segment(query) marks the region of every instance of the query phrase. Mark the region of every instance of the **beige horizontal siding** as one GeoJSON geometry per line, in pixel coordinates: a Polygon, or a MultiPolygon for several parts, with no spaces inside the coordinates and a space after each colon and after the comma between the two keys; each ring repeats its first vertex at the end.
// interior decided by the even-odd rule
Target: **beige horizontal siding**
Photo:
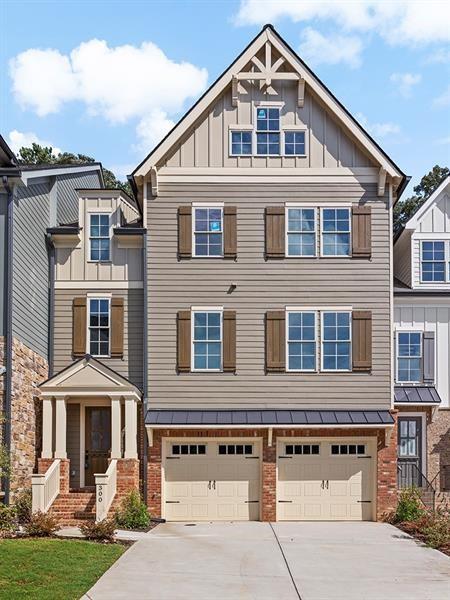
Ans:
{"type": "MultiPolygon", "coordinates": [[[[113,297],[124,297],[124,354],[123,359],[101,358],[101,362],[128,379],[140,388],[142,387],[143,343],[143,290],[112,290],[113,297]]],[[[63,369],[73,362],[72,353],[72,306],[73,298],[96,292],[101,296],[104,290],[70,290],[56,289],[55,293],[54,342],[54,369],[56,373],[63,369]]]]}
{"type": "Polygon", "coordinates": [[[158,197],[149,201],[147,226],[149,231],[148,261],[149,395],[151,407],[246,408],[280,407],[305,408],[389,408],[391,399],[390,378],[390,236],[387,198],[378,199],[375,184],[317,185],[251,185],[161,184],[158,197]],[[264,315],[267,310],[283,309],[287,304],[319,308],[323,306],[351,306],[356,310],[371,310],[373,314],[373,369],[371,374],[359,373],[264,374],[264,315]],[[264,260],[264,208],[299,200],[308,206],[338,200],[345,204],[364,202],[372,206],[372,257],[371,261],[347,258],[331,259],[327,258],[264,260]],[[236,311],[237,374],[176,373],[176,312],[194,306],[219,306],[236,311]],[[177,261],[177,207],[200,199],[223,202],[237,207],[238,261],[218,259],[194,259],[177,261]],[[238,286],[232,294],[227,293],[232,282],[238,286]]]}

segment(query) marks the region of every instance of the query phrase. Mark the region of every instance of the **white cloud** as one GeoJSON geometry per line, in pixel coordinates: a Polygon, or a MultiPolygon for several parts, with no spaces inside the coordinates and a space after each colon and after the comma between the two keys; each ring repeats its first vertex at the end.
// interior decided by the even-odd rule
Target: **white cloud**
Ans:
{"type": "Polygon", "coordinates": [[[30,49],[18,55],[9,62],[15,100],[24,108],[29,108],[41,116],[59,112],[66,103],[75,101],[83,103],[89,115],[101,116],[113,124],[128,122],[132,119],[138,119],[137,133],[144,140],[154,143],[171,122],[162,114],[163,110],[169,115],[178,113],[187,99],[198,96],[205,89],[208,71],[186,62],[177,62],[169,59],[159,47],[148,41],[137,47],[129,45],[109,47],[106,41],[93,39],[82,43],[67,55],[62,54],[57,50],[50,49],[44,50],[30,49]]]}
{"type": "Polygon", "coordinates": [[[361,113],[357,113],[356,118],[363,127],[372,135],[376,138],[382,138],[394,135],[400,134],[401,130],[399,125],[395,123],[390,122],[378,123],[369,123],[365,115],[361,113]]]}
{"type": "Polygon", "coordinates": [[[450,85],[448,85],[444,92],[438,96],[433,100],[433,106],[437,108],[439,108],[446,107],[450,105],[450,85]]]}
{"type": "Polygon", "coordinates": [[[16,130],[12,130],[8,136],[8,144],[14,153],[17,155],[21,147],[30,147],[32,143],[36,143],[44,147],[52,147],[54,154],[58,154],[63,151],[59,148],[54,146],[51,142],[44,140],[40,138],[33,132],[20,132],[16,130]]]}
{"type": "Polygon", "coordinates": [[[426,64],[431,64],[435,63],[440,64],[450,64],[450,49],[444,48],[439,48],[428,56],[425,61],[426,64]]]}
{"type": "Polygon", "coordinates": [[[390,81],[396,85],[397,90],[401,96],[405,98],[409,98],[412,93],[412,88],[416,85],[421,81],[421,74],[401,73],[393,73],[390,77],[390,81]]]}
{"type": "Polygon", "coordinates": [[[160,109],[153,109],[150,114],[141,120],[136,129],[140,142],[137,148],[140,151],[149,152],[154,145],[156,143],[163,138],[174,125],[174,121],[169,119],[166,112],[160,109]]]}
{"type": "Polygon", "coordinates": [[[353,68],[360,66],[361,62],[361,54],[363,47],[362,41],[358,37],[352,36],[346,36],[337,34],[325,36],[313,28],[308,27],[302,33],[302,40],[299,49],[301,57],[312,65],[325,64],[333,64],[344,63],[353,68]]]}
{"type": "Polygon", "coordinates": [[[434,143],[437,145],[450,145],[450,136],[445,137],[436,139],[434,143]]]}
{"type": "Polygon", "coordinates": [[[259,24],[276,21],[287,17],[296,22],[316,21],[333,22],[341,29],[348,32],[353,31],[364,33],[371,31],[380,35],[391,45],[424,45],[429,43],[446,42],[450,40],[450,29],[448,25],[450,18],[450,3],[440,0],[419,1],[415,0],[397,0],[388,2],[384,0],[283,0],[242,0],[235,20],[238,25],[259,24]]]}

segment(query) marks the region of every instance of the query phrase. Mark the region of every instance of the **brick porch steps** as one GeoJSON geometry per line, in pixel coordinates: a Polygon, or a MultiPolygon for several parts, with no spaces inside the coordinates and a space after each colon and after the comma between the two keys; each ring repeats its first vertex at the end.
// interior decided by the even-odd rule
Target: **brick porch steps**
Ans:
{"type": "Polygon", "coordinates": [[[61,525],[74,526],[79,525],[87,521],[94,521],[96,508],[95,495],[95,491],[76,491],[59,494],[48,512],[56,518],[61,525]]]}

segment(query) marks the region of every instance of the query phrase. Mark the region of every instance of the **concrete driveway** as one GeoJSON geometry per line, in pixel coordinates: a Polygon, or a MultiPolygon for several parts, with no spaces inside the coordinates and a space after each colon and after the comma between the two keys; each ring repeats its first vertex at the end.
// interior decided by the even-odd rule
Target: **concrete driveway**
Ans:
{"type": "Polygon", "coordinates": [[[209,523],[190,525],[170,523],[159,526],[135,544],[103,576],[84,598],[95,600],[135,599],[156,600],[378,600],[387,598],[398,600],[447,600],[450,596],[450,559],[437,551],[419,546],[415,541],[390,525],[374,523],[273,523],[209,523]]]}

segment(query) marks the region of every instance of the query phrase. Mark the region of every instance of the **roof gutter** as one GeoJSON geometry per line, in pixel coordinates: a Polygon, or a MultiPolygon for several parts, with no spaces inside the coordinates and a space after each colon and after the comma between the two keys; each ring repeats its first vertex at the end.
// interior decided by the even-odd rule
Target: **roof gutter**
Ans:
{"type": "Polygon", "coordinates": [[[47,229],[46,238],[46,244],[47,248],[49,269],[48,274],[48,376],[49,378],[53,376],[54,364],[54,318],[55,296],[54,274],[55,268],[55,247],[52,239],[52,235],[47,229]]]}
{"type": "MultiPolygon", "coordinates": [[[[14,189],[10,186],[7,174],[2,177],[3,185],[7,193],[7,217],[6,234],[7,240],[5,273],[5,311],[4,315],[5,325],[4,348],[4,362],[5,369],[4,400],[3,442],[6,449],[7,456],[10,457],[11,453],[11,418],[12,412],[11,408],[12,398],[12,367],[13,345],[12,320],[12,302],[13,280],[13,234],[14,216],[13,212],[14,208],[14,189]]],[[[3,477],[4,503],[9,505],[10,499],[10,481],[9,476],[3,477]]]]}
{"type": "MultiPolygon", "coordinates": [[[[143,246],[142,250],[143,270],[143,373],[142,377],[143,385],[142,420],[144,425],[148,407],[148,289],[147,256],[148,233],[146,227],[147,224],[143,222],[143,246]]],[[[148,460],[148,442],[144,434],[143,445],[143,472],[142,476],[143,488],[143,494],[144,502],[147,504],[148,491],[147,486],[148,460]]],[[[144,187],[143,204],[147,203],[147,185],[144,180],[144,187]]],[[[143,206],[142,214],[147,215],[146,207],[143,206]]]]}

